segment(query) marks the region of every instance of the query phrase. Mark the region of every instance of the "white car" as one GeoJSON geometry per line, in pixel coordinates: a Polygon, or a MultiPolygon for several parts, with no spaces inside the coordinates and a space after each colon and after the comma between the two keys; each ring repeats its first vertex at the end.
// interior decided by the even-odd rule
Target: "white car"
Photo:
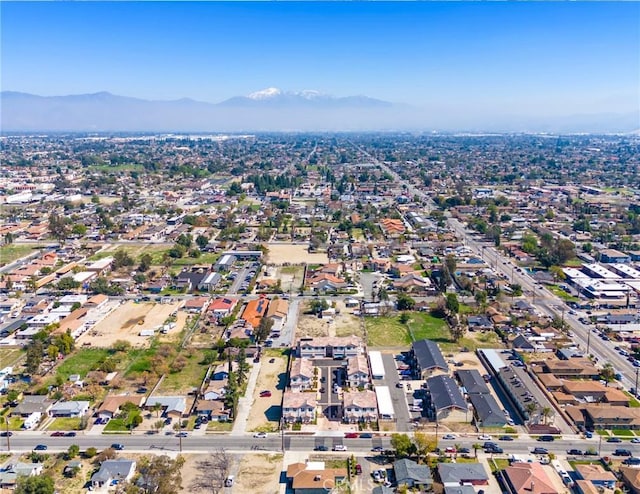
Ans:
{"type": "Polygon", "coordinates": [[[333,451],[347,451],[347,447],[343,445],[337,444],[333,446],[333,451]]]}
{"type": "Polygon", "coordinates": [[[266,438],[267,436],[268,435],[264,432],[258,432],[253,435],[254,438],[266,438]]]}
{"type": "Polygon", "coordinates": [[[490,440],[493,438],[489,435],[483,434],[477,437],[479,438],[477,439],[486,441],[488,440],[490,440]]]}
{"type": "Polygon", "coordinates": [[[629,442],[636,444],[640,443],[640,438],[636,437],[634,438],[629,442]]]}

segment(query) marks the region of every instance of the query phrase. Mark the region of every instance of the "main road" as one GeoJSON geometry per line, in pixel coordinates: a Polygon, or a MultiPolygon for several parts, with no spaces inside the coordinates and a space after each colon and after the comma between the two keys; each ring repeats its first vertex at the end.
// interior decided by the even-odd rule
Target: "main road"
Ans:
{"type": "MultiPolygon", "coordinates": [[[[547,316],[561,318],[572,328],[574,341],[583,349],[595,357],[601,363],[607,362],[612,364],[616,372],[622,375],[621,383],[627,389],[635,388],[637,394],[639,372],[640,368],[636,368],[613,348],[613,344],[600,339],[589,326],[584,324],[573,314],[566,313],[564,301],[538,284],[525,272],[519,271],[518,267],[489,244],[479,241],[456,219],[449,216],[447,222],[449,226],[467,246],[489,264],[497,273],[507,276],[512,282],[520,285],[524,293],[530,295],[532,305],[547,316]]],[[[402,179],[397,172],[370,154],[360,147],[353,144],[359,151],[365,155],[384,171],[388,173],[399,183],[405,185],[410,193],[423,199],[428,209],[435,209],[435,205],[429,196],[415,186],[402,179]]]]}

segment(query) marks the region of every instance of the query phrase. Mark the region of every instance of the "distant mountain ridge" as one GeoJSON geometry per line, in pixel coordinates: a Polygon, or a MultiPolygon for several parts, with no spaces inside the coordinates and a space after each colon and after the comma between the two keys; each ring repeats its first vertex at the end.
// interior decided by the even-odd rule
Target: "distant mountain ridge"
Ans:
{"type": "Polygon", "coordinates": [[[245,95],[233,97],[218,103],[209,103],[186,98],[171,100],[151,100],[117,95],[104,91],[95,93],[60,96],[41,96],[15,91],[0,92],[0,123],[2,132],[60,131],[84,131],[99,132],[122,131],[153,131],[157,132],[186,131],[255,131],[463,131],[579,133],[625,133],[638,130],[639,112],[621,114],[578,115],[548,118],[507,115],[472,117],[458,111],[458,117],[447,111],[438,111],[361,96],[336,97],[315,90],[285,91],[278,88],[268,88],[245,95]]]}

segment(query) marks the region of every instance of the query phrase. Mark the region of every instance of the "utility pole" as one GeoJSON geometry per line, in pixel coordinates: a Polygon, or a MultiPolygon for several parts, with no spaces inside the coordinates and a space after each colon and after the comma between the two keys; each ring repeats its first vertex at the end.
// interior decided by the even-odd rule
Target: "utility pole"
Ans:
{"type": "Polygon", "coordinates": [[[638,393],[638,380],[639,376],[640,368],[636,368],[635,385],[635,391],[634,389],[636,396],[638,393]]]}
{"type": "Polygon", "coordinates": [[[8,416],[5,416],[6,433],[7,443],[7,451],[10,452],[10,438],[8,420],[8,416]]]}
{"type": "MultiPolygon", "coordinates": [[[[587,352],[587,357],[589,356],[590,344],[590,342],[591,328],[588,328],[587,348],[586,354],[587,352]]],[[[636,387],[637,385],[637,370],[636,372],[636,387]]]]}

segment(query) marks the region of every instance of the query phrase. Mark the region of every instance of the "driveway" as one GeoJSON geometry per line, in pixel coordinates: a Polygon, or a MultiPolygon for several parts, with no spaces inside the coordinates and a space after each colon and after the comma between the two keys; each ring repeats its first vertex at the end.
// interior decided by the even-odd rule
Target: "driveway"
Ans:
{"type": "Polygon", "coordinates": [[[397,388],[396,383],[400,381],[393,354],[382,353],[382,358],[385,371],[385,377],[381,380],[374,380],[374,385],[379,386],[388,386],[395,412],[396,418],[396,430],[403,432],[412,430],[409,425],[411,422],[411,417],[409,413],[405,390],[402,388],[397,388]]]}
{"type": "Polygon", "coordinates": [[[326,359],[315,360],[315,365],[320,368],[320,374],[323,381],[320,386],[324,388],[324,392],[320,393],[320,399],[318,403],[322,408],[322,413],[327,419],[335,421],[341,421],[342,417],[342,402],[339,394],[333,392],[333,385],[336,380],[334,373],[338,370],[343,368],[342,361],[326,359]]]}

